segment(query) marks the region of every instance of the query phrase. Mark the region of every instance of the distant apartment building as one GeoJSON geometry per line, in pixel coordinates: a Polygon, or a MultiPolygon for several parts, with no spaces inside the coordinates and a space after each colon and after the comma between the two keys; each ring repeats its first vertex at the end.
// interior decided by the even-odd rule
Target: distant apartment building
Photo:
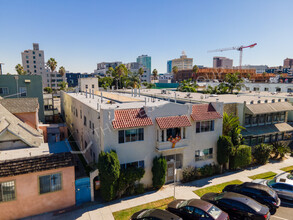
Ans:
{"type": "Polygon", "coordinates": [[[167,171],[166,182],[172,182],[174,179],[174,168],[177,167],[177,174],[176,178],[182,179],[182,169],[190,166],[201,167],[207,164],[217,163],[216,156],[218,138],[222,133],[222,103],[218,102],[202,104],[182,104],[165,100],[151,99],[144,96],[140,96],[139,92],[134,92],[133,95],[107,92],[90,97],[83,93],[69,93],[61,92],[62,113],[71,132],[77,144],[84,153],[87,163],[97,162],[99,153],[102,151],[109,152],[111,149],[116,151],[120,162],[121,167],[135,166],[145,168],[145,174],[141,181],[146,187],[150,187],[152,183],[152,161],[155,156],[161,155],[167,159],[167,171]],[[174,143],[170,142],[173,140],[177,142],[174,143]]]}
{"type": "Polygon", "coordinates": [[[43,88],[47,87],[51,87],[51,88],[56,90],[60,88],[58,85],[61,82],[65,81],[65,76],[62,77],[57,71],[51,72],[48,67],[46,67],[44,55],[44,51],[43,50],[39,50],[39,44],[37,43],[33,43],[33,50],[25,50],[25,51],[21,53],[22,57],[22,64],[26,72],[31,75],[40,75],[42,76],[42,80],[43,88]]]}
{"type": "MultiPolygon", "coordinates": [[[[268,68],[268,66],[266,65],[243,65],[242,64],[241,69],[255,69],[257,74],[260,74],[266,72],[266,71],[268,68]]],[[[233,68],[238,69],[239,69],[239,66],[233,68]]]]}
{"type": "Polygon", "coordinates": [[[102,76],[106,76],[107,74],[108,69],[111,67],[114,69],[121,64],[123,63],[119,61],[115,61],[117,62],[102,62],[97,64],[97,69],[95,70],[94,71],[95,74],[102,76]]]}
{"type": "Polygon", "coordinates": [[[174,66],[178,66],[177,67],[179,71],[181,70],[185,70],[192,69],[193,67],[193,58],[187,58],[187,56],[183,50],[181,57],[180,55],[180,58],[174,59],[168,61],[167,64],[167,66],[169,61],[169,67],[168,67],[170,71],[170,66],[171,68],[171,73],[174,66]]]}
{"type": "Polygon", "coordinates": [[[144,71],[143,75],[140,76],[141,82],[149,82],[147,81],[148,77],[147,68],[141,64],[137,62],[129,62],[131,63],[126,63],[125,65],[127,69],[133,73],[138,73],[140,68],[143,68],[144,70],[144,71]]]}
{"type": "Polygon", "coordinates": [[[285,59],[284,59],[283,63],[283,67],[286,68],[292,68],[293,66],[293,59],[291,58],[287,58],[285,59]]]}
{"type": "Polygon", "coordinates": [[[43,122],[45,122],[44,110],[43,91],[42,82],[42,77],[39,75],[0,75],[0,95],[4,98],[38,98],[39,108],[39,120],[43,122]]]}
{"type": "Polygon", "coordinates": [[[146,76],[142,77],[142,80],[146,82],[150,82],[151,80],[152,69],[151,64],[151,56],[145,55],[140,55],[142,56],[138,56],[136,62],[140,64],[141,65],[143,65],[146,69],[145,68],[146,73],[145,71],[145,75],[146,76]]]}
{"type": "Polygon", "coordinates": [[[70,87],[77,87],[78,85],[78,79],[81,78],[85,78],[92,77],[92,75],[90,74],[73,73],[68,72],[66,74],[66,80],[69,88],[70,87]]]}
{"type": "Polygon", "coordinates": [[[233,60],[225,57],[213,57],[213,68],[217,68],[232,69],[233,65],[233,60]]]}

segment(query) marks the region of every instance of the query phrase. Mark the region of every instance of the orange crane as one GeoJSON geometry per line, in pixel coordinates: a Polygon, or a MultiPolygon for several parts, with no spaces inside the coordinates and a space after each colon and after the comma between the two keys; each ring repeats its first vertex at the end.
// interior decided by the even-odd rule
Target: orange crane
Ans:
{"type": "Polygon", "coordinates": [[[209,52],[221,52],[231,50],[238,50],[240,53],[239,63],[239,67],[241,70],[242,63],[242,59],[243,49],[248,48],[252,48],[258,44],[256,43],[246,46],[240,46],[227,48],[219,49],[208,51],[209,52]]]}

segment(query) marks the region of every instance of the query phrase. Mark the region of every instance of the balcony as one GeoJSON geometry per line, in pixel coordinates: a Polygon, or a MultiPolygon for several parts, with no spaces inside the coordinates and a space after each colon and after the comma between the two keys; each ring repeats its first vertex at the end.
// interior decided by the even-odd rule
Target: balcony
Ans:
{"type": "Polygon", "coordinates": [[[156,150],[159,152],[171,151],[174,150],[183,149],[188,146],[189,142],[189,139],[181,139],[180,141],[176,143],[174,147],[172,147],[173,145],[173,143],[169,141],[161,142],[157,142],[156,145],[156,150]]]}

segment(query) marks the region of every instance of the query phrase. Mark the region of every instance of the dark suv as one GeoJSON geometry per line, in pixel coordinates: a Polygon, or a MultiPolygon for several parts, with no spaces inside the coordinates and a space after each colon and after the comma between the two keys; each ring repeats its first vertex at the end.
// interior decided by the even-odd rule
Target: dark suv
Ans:
{"type": "Polygon", "coordinates": [[[271,214],[275,214],[276,210],[280,205],[280,200],[276,192],[269,187],[261,184],[250,182],[245,182],[245,183],[238,185],[239,184],[234,185],[230,185],[226,186],[223,190],[223,192],[233,192],[248,196],[252,198],[262,204],[267,205],[270,210],[271,214]]]}

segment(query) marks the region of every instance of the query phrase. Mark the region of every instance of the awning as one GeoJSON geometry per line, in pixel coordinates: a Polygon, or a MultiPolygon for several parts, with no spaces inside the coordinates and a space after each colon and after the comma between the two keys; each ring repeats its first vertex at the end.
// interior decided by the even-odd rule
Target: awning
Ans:
{"type": "Polygon", "coordinates": [[[164,117],[160,117],[156,118],[156,121],[160,129],[164,129],[180,127],[187,127],[191,126],[191,123],[186,115],[182,115],[184,116],[176,116],[164,117]]]}
{"type": "Polygon", "coordinates": [[[293,127],[286,123],[277,123],[279,124],[269,125],[259,126],[255,127],[247,128],[246,129],[242,131],[242,135],[245,136],[257,136],[261,135],[278,133],[283,132],[289,132],[293,131],[293,127]]]}
{"type": "Polygon", "coordinates": [[[252,115],[259,114],[263,114],[279,112],[286,111],[293,111],[293,105],[292,107],[291,103],[285,102],[277,102],[275,103],[270,103],[252,104],[246,105],[245,113],[248,114],[254,114],[252,115]]]}

